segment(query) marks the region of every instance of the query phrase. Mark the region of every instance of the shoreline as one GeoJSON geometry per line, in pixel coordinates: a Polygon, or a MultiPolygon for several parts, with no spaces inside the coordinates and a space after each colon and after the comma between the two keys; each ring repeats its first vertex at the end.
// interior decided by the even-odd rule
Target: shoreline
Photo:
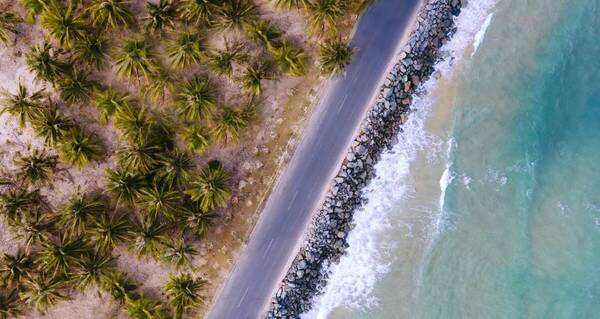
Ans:
{"type": "Polygon", "coordinates": [[[337,263],[348,247],[347,238],[348,234],[353,227],[353,215],[356,209],[366,203],[362,190],[374,176],[374,166],[380,159],[382,153],[397,142],[396,137],[409,115],[412,96],[420,85],[425,82],[434,72],[434,66],[440,59],[440,49],[456,31],[454,17],[459,14],[464,2],[459,0],[430,0],[422,4],[412,21],[414,26],[408,42],[399,53],[397,62],[391,62],[392,68],[386,71],[387,75],[373,102],[367,112],[340,168],[323,200],[321,207],[314,216],[308,231],[303,237],[302,247],[294,260],[271,303],[267,318],[297,318],[312,308],[314,297],[322,293],[328,279],[330,265],[337,263]]]}

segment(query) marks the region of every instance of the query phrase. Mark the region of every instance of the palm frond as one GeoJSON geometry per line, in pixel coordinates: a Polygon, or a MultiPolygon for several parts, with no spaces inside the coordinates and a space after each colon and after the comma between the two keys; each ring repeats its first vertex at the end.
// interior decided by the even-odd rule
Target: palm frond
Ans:
{"type": "Polygon", "coordinates": [[[118,50],[114,60],[116,66],[116,70],[119,75],[131,79],[143,77],[144,79],[148,80],[152,74],[159,70],[158,64],[152,52],[152,47],[145,39],[136,39],[132,38],[126,40],[123,46],[118,50]]]}
{"type": "Polygon", "coordinates": [[[52,176],[56,168],[58,162],[56,156],[51,156],[42,151],[34,150],[32,154],[28,156],[23,156],[13,162],[17,168],[16,176],[22,180],[29,184],[34,184],[39,182],[43,183],[48,181],[52,176]]]}
{"type": "Polygon", "coordinates": [[[196,26],[201,26],[206,25],[212,23],[217,12],[223,0],[184,0],[179,3],[179,13],[183,21],[196,24],[196,26]]]}
{"type": "Polygon", "coordinates": [[[231,195],[231,189],[230,180],[231,178],[218,161],[212,161],[208,166],[201,170],[197,176],[193,177],[189,187],[185,192],[194,201],[198,201],[201,209],[205,211],[209,211],[217,207],[225,206],[231,195]]]}
{"type": "Polygon", "coordinates": [[[17,33],[17,25],[23,21],[21,17],[15,12],[11,10],[11,4],[5,4],[0,9],[0,42],[7,44],[10,40],[10,36],[17,33]]]}
{"type": "Polygon", "coordinates": [[[193,125],[185,127],[182,135],[183,141],[185,142],[189,151],[192,152],[200,153],[206,150],[209,146],[210,132],[206,127],[198,125],[193,125]]]}
{"type": "Polygon", "coordinates": [[[167,240],[166,232],[168,228],[167,224],[160,223],[158,219],[148,215],[147,217],[143,218],[131,233],[133,240],[129,246],[129,249],[133,251],[139,257],[152,257],[156,260],[160,260],[160,256],[164,247],[164,244],[167,240]]]}
{"type": "Polygon", "coordinates": [[[101,145],[95,141],[93,137],[84,133],[80,130],[72,129],[64,138],[59,146],[59,148],[65,161],[67,162],[81,167],[87,165],[90,161],[99,159],[101,157],[103,150],[101,145]]]}
{"type": "Polygon", "coordinates": [[[281,70],[291,76],[303,76],[305,73],[305,56],[303,50],[299,48],[295,48],[290,45],[285,41],[280,45],[276,47],[272,47],[270,51],[272,54],[275,61],[281,70]]]}
{"type": "Polygon", "coordinates": [[[146,183],[144,176],[122,168],[117,170],[107,169],[107,189],[108,193],[116,197],[117,203],[123,203],[131,205],[136,201],[141,191],[141,189],[145,187],[146,183]]]}
{"type": "Polygon", "coordinates": [[[217,24],[222,30],[243,30],[244,25],[252,21],[257,15],[257,7],[251,0],[226,0],[224,4],[219,9],[219,13],[221,17],[217,24]]]}
{"type": "Polygon", "coordinates": [[[32,47],[30,51],[26,55],[26,63],[30,72],[34,74],[36,79],[40,81],[47,81],[53,83],[61,77],[70,73],[71,71],[71,66],[62,60],[62,56],[66,53],[61,49],[52,47],[49,43],[46,42],[40,45],[32,47]]]}
{"type": "Polygon", "coordinates": [[[178,68],[182,68],[190,65],[194,65],[199,63],[203,56],[203,52],[204,46],[200,37],[197,33],[188,32],[184,31],[177,34],[175,38],[167,44],[167,53],[172,66],[178,68]]]}
{"type": "Polygon", "coordinates": [[[247,126],[248,122],[245,112],[239,108],[234,106],[227,106],[222,108],[220,114],[216,117],[215,122],[211,131],[212,136],[218,141],[229,142],[236,141],[238,138],[241,130],[247,126]]]}
{"type": "Polygon", "coordinates": [[[351,63],[354,50],[348,46],[345,42],[340,39],[331,39],[325,41],[321,46],[318,58],[321,68],[321,73],[325,75],[338,75],[342,73],[345,67],[351,63]]]}
{"type": "Polygon", "coordinates": [[[145,213],[155,217],[159,214],[173,219],[181,207],[181,198],[179,192],[170,188],[165,184],[157,185],[155,184],[150,187],[142,189],[139,202],[144,209],[145,213]]]}
{"type": "Polygon", "coordinates": [[[104,38],[99,35],[93,34],[86,34],[83,39],[75,44],[73,50],[76,59],[82,63],[92,66],[96,68],[96,70],[100,70],[104,64],[105,60],[108,55],[108,42],[104,38]]]}
{"type": "Polygon", "coordinates": [[[94,220],[93,224],[90,227],[91,238],[96,242],[101,250],[106,251],[114,249],[117,244],[127,241],[129,239],[130,223],[126,215],[120,214],[109,215],[108,213],[104,213],[94,220]]]}
{"type": "Polygon", "coordinates": [[[197,121],[208,118],[212,113],[215,107],[216,102],[215,91],[213,85],[206,78],[194,77],[183,86],[181,90],[176,95],[175,102],[181,117],[189,121],[197,121]]]}
{"type": "Polygon", "coordinates": [[[61,277],[53,276],[41,271],[41,273],[25,282],[26,289],[20,293],[20,298],[30,304],[37,310],[45,310],[62,300],[67,300],[68,296],[61,291],[65,285],[61,277]]]}
{"type": "Polygon", "coordinates": [[[96,217],[105,210],[105,205],[99,196],[87,196],[77,190],[68,202],[62,205],[57,213],[58,223],[65,234],[71,237],[78,237],[83,235],[88,227],[96,217]]]}
{"type": "Polygon", "coordinates": [[[263,45],[267,48],[271,48],[275,46],[280,37],[282,36],[283,32],[270,24],[267,20],[257,20],[251,22],[246,25],[245,30],[249,38],[259,44],[263,45]]]}
{"type": "Polygon", "coordinates": [[[118,29],[124,27],[126,28],[134,23],[135,19],[129,8],[129,1],[125,0],[92,0],[86,11],[90,16],[90,18],[94,27],[100,27],[105,30],[114,29],[118,29]]]}
{"type": "Polygon", "coordinates": [[[52,273],[54,276],[63,275],[68,275],[69,271],[76,263],[79,257],[90,249],[82,238],[70,238],[64,234],[61,234],[55,239],[42,242],[38,260],[40,269],[44,272],[52,273]]]}
{"type": "Polygon", "coordinates": [[[101,279],[114,271],[114,264],[115,258],[108,253],[98,250],[92,252],[88,252],[76,261],[76,270],[71,275],[72,280],[75,282],[75,287],[79,288],[83,293],[91,284],[100,285],[101,279]]]}
{"type": "Polygon", "coordinates": [[[85,102],[89,99],[93,91],[94,87],[94,82],[90,81],[85,73],[79,71],[75,71],[70,74],[59,79],[57,83],[61,99],[66,102],[72,104],[72,103],[85,102]]]}
{"type": "Polygon", "coordinates": [[[18,289],[22,284],[24,279],[28,278],[34,271],[34,261],[32,257],[22,249],[20,247],[14,255],[4,253],[0,261],[0,279],[5,287],[6,286],[18,289]]]}
{"type": "Polygon", "coordinates": [[[243,52],[243,46],[238,42],[234,42],[231,44],[225,39],[225,46],[224,50],[215,50],[208,54],[208,66],[210,70],[218,74],[231,78],[233,71],[233,63],[240,62],[245,59],[247,55],[243,52]]]}
{"type": "Polygon", "coordinates": [[[175,6],[172,1],[168,0],[159,0],[159,2],[155,3],[148,1],[146,5],[147,15],[143,19],[146,25],[146,29],[153,33],[162,32],[166,28],[173,28],[175,20],[177,16],[177,11],[175,6]]]}
{"type": "Polygon", "coordinates": [[[158,160],[158,168],[154,171],[155,175],[154,179],[156,184],[164,184],[171,188],[179,187],[189,180],[190,175],[189,173],[193,166],[192,158],[186,153],[177,150],[172,153],[167,155],[161,155],[158,160]]]}
{"type": "Polygon", "coordinates": [[[174,265],[176,269],[180,269],[183,267],[192,268],[192,264],[191,260],[192,256],[197,255],[198,251],[189,243],[180,238],[171,240],[166,243],[166,247],[163,254],[164,260],[174,265]]]}
{"type": "Polygon", "coordinates": [[[100,285],[102,289],[108,292],[114,300],[121,301],[133,298],[133,291],[137,289],[140,285],[139,283],[127,277],[124,273],[117,271],[113,271],[101,277],[100,285]]]}
{"type": "Polygon", "coordinates": [[[138,296],[140,297],[126,300],[126,310],[128,315],[133,319],[165,319],[165,310],[163,306],[160,302],[150,299],[142,295],[138,296]]]}
{"type": "Polygon", "coordinates": [[[53,146],[62,141],[68,136],[70,131],[74,128],[74,124],[69,119],[65,118],[59,110],[55,107],[51,107],[46,109],[42,112],[40,117],[32,122],[34,130],[36,131],[37,135],[43,138],[46,144],[53,146]]]}
{"type": "Polygon", "coordinates": [[[128,110],[132,108],[132,104],[131,99],[128,94],[123,93],[111,88],[104,90],[100,90],[96,91],[94,99],[95,105],[100,111],[99,119],[100,123],[105,124],[109,121],[110,117],[114,115],[118,110],[128,110]]]}
{"type": "Polygon", "coordinates": [[[26,86],[22,83],[19,83],[17,92],[13,94],[7,91],[2,91],[0,97],[0,103],[2,107],[2,112],[7,112],[12,115],[17,117],[19,122],[20,127],[24,127],[27,122],[31,122],[39,117],[43,109],[42,100],[44,98],[45,94],[44,90],[34,91],[30,93],[26,86]]]}
{"type": "Polygon", "coordinates": [[[48,30],[48,34],[56,40],[61,47],[68,48],[75,42],[83,39],[85,34],[86,20],[82,17],[77,15],[73,3],[69,2],[69,5],[65,8],[61,7],[56,1],[50,1],[43,7],[41,25],[48,30]]]}
{"type": "Polygon", "coordinates": [[[190,314],[197,310],[201,305],[205,303],[205,297],[200,294],[200,293],[206,286],[208,282],[199,277],[195,279],[188,273],[183,273],[177,276],[170,274],[167,282],[164,287],[169,301],[169,303],[174,310],[175,318],[182,318],[183,314],[188,313],[190,314]]]}

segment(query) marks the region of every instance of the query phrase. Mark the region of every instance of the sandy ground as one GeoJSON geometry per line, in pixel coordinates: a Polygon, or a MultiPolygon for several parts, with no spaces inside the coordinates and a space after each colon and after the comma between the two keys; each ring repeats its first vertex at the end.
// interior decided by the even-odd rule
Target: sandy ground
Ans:
{"type": "MultiPolygon", "coordinates": [[[[201,164],[215,158],[220,159],[228,170],[234,174],[234,195],[228,208],[219,212],[220,216],[204,240],[197,245],[201,255],[194,258],[193,263],[197,270],[196,274],[206,278],[212,283],[207,292],[209,299],[225,277],[257,218],[261,203],[266,196],[280,166],[287,159],[300,133],[321,80],[313,59],[317,41],[307,39],[304,18],[299,11],[274,10],[268,1],[258,2],[262,18],[267,19],[282,30],[286,30],[285,39],[302,47],[308,56],[306,76],[297,78],[283,76],[277,81],[266,81],[257,119],[236,145],[214,146],[194,161],[201,164]]],[[[110,125],[100,125],[97,120],[97,110],[91,105],[75,105],[67,107],[60,105],[61,111],[74,120],[88,132],[95,134],[104,146],[105,152],[103,159],[80,169],[73,166],[61,164],[52,185],[41,189],[51,206],[56,207],[70,197],[78,187],[86,191],[103,190],[105,170],[115,164],[109,157],[122,142],[117,131],[110,125]]],[[[36,82],[26,66],[24,56],[31,46],[43,41],[43,35],[38,26],[20,25],[20,32],[15,46],[0,45],[0,88],[15,93],[19,82],[23,82],[31,90],[45,87],[42,83],[36,82]]],[[[90,289],[83,294],[76,291],[71,292],[71,300],[59,303],[44,313],[33,312],[26,314],[23,318],[125,318],[120,306],[106,297],[100,296],[95,289],[90,289]]],[[[0,172],[9,172],[13,167],[13,159],[37,149],[54,154],[28,127],[20,128],[15,118],[6,113],[0,115],[0,172]]],[[[145,294],[165,300],[161,288],[169,273],[176,273],[174,269],[162,263],[137,259],[122,246],[114,253],[118,255],[118,268],[144,284],[141,289],[145,294]]],[[[210,79],[219,86],[219,103],[238,103],[242,95],[235,81],[219,78],[210,79]]],[[[0,219],[0,252],[13,252],[20,245],[0,219]]],[[[108,70],[94,75],[105,83],[135,93],[138,89],[135,85],[113,78],[108,70]]],[[[222,46],[222,35],[209,37],[208,42],[212,48],[222,46]]],[[[258,55],[259,48],[247,40],[243,40],[251,55],[258,55]]],[[[198,69],[179,74],[184,78],[205,71],[198,69]]],[[[153,107],[157,110],[163,110],[168,106],[154,102],[153,107]]],[[[241,35],[231,34],[228,38],[241,38],[241,35]]]]}

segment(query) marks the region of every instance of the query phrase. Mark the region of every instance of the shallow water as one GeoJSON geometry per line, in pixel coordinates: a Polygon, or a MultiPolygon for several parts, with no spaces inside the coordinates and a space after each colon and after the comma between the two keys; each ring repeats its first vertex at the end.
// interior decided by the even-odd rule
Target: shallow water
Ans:
{"type": "Polygon", "coordinates": [[[369,203],[356,216],[356,226],[349,238],[349,252],[335,268],[326,291],[306,318],[600,318],[600,197],[596,196],[600,180],[600,57],[600,0],[503,0],[498,3],[491,1],[473,1],[459,20],[459,32],[448,48],[456,58],[453,63],[439,66],[445,75],[440,81],[427,84],[429,93],[416,100],[416,110],[400,143],[377,165],[378,178],[367,188],[369,203]]]}

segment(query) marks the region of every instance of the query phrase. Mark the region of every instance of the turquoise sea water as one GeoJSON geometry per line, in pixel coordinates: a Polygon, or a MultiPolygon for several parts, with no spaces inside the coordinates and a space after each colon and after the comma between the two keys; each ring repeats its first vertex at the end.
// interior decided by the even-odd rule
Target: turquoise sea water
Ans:
{"type": "Polygon", "coordinates": [[[369,206],[357,218],[357,233],[350,239],[351,249],[334,274],[328,290],[308,317],[323,318],[445,318],[600,318],[600,0],[502,0],[493,9],[493,16],[485,37],[474,55],[467,54],[447,94],[439,94],[423,117],[424,127],[412,133],[422,137],[422,142],[407,153],[399,148],[391,157],[399,157],[380,168],[378,175],[384,175],[371,190],[369,206]]]}

